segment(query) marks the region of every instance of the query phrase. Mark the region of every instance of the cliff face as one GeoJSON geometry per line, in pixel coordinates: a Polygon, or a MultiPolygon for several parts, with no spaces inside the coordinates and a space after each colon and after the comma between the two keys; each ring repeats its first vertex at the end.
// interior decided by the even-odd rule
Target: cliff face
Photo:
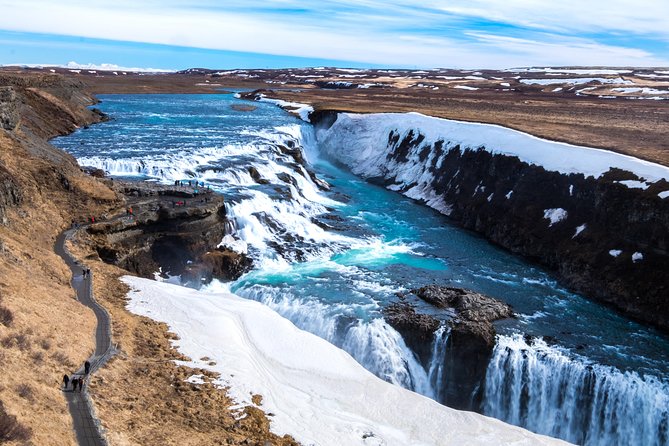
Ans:
{"type": "MultiPolygon", "coordinates": [[[[464,145],[444,137],[425,136],[429,131],[411,127],[383,129],[383,140],[371,138],[366,127],[358,122],[333,122],[331,114],[322,113],[315,118],[323,151],[360,174],[436,208],[464,227],[479,232],[495,243],[555,270],[566,285],[579,292],[613,306],[633,317],[669,330],[669,310],[664,303],[669,290],[669,199],[662,198],[669,187],[669,182],[661,179],[651,183],[631,172],[613,168],[599,176],[545,170],[543,166],[522,161],[519,157],[494,152],[495,147],[464,145]],[[332,140],[334,131],[345,132],[349,148],[345,148],[341,140],[332,140]]],[[[580,159],[573,159],[573,164],[578,167],[580,159]]],[[[571,156],[566,150],[561,156],[571,156]]]]}

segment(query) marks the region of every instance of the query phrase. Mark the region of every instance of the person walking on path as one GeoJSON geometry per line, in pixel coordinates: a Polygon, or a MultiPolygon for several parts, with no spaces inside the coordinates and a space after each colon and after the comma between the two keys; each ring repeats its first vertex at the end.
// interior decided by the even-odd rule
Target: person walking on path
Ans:
{"type": "Polygon", "coordinates": [[[63,377],[64,390],[67,390],[69,382],[69,377],[66,373],[63,377]]]}
{"type": "Polygon", "coordinates": [[[84,365],[85,371],[85,375],[88,375],[90,371],[90,367],[91,365],[89,361],[87,360],[84,365]]]}

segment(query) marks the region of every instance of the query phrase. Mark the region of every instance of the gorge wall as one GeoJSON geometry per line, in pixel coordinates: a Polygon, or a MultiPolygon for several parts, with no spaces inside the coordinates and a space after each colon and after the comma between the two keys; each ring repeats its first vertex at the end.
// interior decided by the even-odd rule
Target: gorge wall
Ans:
{"type": "Polygon", "coordinates": [[[614,153],[550,142],[501,127],[444,120],[413,114],[389,114],[367,115],[338,114],[320,111],[311,115],[323,155],[347,166],[355,173],[435,208],[465,228],[481,233],[491,241],[554,270],[565,285],[588,296],[610,305],[635,318],[669,331],[669,311],[664,303],[669,289],[669,252],[669,169],[614,153]]]}

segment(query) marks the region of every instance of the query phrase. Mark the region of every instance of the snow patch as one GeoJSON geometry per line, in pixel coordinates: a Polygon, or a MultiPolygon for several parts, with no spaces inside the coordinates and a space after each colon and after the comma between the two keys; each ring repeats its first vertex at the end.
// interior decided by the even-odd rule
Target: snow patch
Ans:
{"type": "Polygon", "coordinates": [[[458,89],[469,90],[477,90],[480,88],[474,87],[463,85],[459,85],[452,88],[458,89]]]}
{"type": "Polygon", "coordinates": [[[282,100],[268,98],[263,95],[259,95],[259,101],[273,103],[300,117],[303,121],[310,122],[309,118],[309,114],[314,111],[313,107],[309,105],[295,102],[290,102],[282,100]]]}
{"type": "Polygon", "coordinates": [[[635,263],[640,261],[643,260],[644,257],[642,253],[640,252],[634,252],[632,256],[632,261],[635,263]]]}
{"type": "Polygon", "coordinates": [[[550,209],[544,209],[544,219],[550,220],[549,228],[555,224],[563,220],[568,217],[568,212],[561,208],[554,208],[550,209]]]}
{"type": "Polygon", "coordinates": [[[221,242],[216,248],[226,248],[231,250],[239,254],[247,254],[248,250],[248,246],[246,242],[242,240],[235,239],[232,235],[228,234],[223,237],[221,242]]]}
{"type": "Polygon", "coordinates": [[[658,193],[658,196],[662,199],[664,199],[669,197],[669,190],[667,191],[665,191],[658,193]]]}
{"type": "Polygon", "coordinates": [[[609,253],[612,257],[618,257],[622,252],[622,250],[618,250],[614,249],[615,250],[610,250],[609,253]]]}
{"type": "Polygon", "coordinates": [[[636,188],[644,190],[648,189],[650,185],[642,181],[632,180],[623,180],[619,181],[615,181],[628,187],[629,188],[636,188]]]}
{"type": "Polygon", "coordinates": [[[420,395],[381,380],[360,366],[349,354],[316,336],[301,330],[269,308],[257,302],[224,293],[204,292],[126,275],[122,280],[130,286],[128,309],[133,313],[143,315],[168,324],[169,329],[179,337],[173,344],[181,352],[191,358],[211,357],[212,363],[193,361],[192,365],[219,373],[218,383],[229,387],[228,393],[241,406],[252,405],[251,394],[263,395],[263,409],[274,414],[271,420],[271,430],[278,435],[290,434],[302,444],[337,445],[366,445],[373,439],[376,444],[395,445],[555,445],[567,443],[536,434],[475,413],[453,410],[420,395]]]}
{"type": "Polygon", "coordinates": [[[573,239],[586,229],[587,225],[586,224],[582,224],[576,228],[575,233],[572,237],[572,239],[573,239]]]}
{"type": "Polygon", "coordinates": [[[575,78],[563,79],[559,78],[553,79],[520,79],[519,81],[524,84],[535,85],[567,84],[574,85],[578,85],[596,82],[603,84],[609,84],[632,85],[635,83],[625,80],[619,77],[617,78],[601,78],[589,77],[587,78],[575,78]]]}

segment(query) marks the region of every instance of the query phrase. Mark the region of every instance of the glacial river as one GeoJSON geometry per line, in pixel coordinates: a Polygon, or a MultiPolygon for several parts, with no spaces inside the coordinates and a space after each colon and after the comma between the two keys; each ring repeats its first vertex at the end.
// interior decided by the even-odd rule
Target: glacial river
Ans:
{"type": "MultiPolygon", "coordinates": [[[[498,342],[487,370],[482,403],[477,411],[541,433],[588,445],[669,445],[669,338],[562,288],[548,272],[496,247],[475,234],[458,228],[442,215],[403,196],[364,181],[320,157],[313,127],[269,103],[253,103],[258,109],[243,112],[232,108],[234,104],[249,105],[230,94],[212,95],[102,95],[99,107],[113,119],[51,142],[74,155],[82,165],[99,167],[118,177],[173,183],[176,179],[202,181],[225,196],[231,234],[239,246],[246,245],[256,268],[233,283],[211,283],[210,288],[230,290],[241,296],[263,302],[299,326],[348,351],[362,365],[384,379],[442,401],[440,372],[447,330],[440,330],[434,341],[431,360],[422,364],[405,344],[401,336],[382,319],[381,308],[398,299],[397,294],[432,283],[469,288],[510,303],[519,318],[498,323],[498,342]],[[314,172],[331,186],[329,191],[321,190],[284,148],[300,147],[314,172]],[[269,183],[259,185],[248,171],[251,166],[269,183]],[[523,334],[545,338],[528,344],[523,334]]],[[[418,301],[418,310],[439,314],[418,301]]]]}

